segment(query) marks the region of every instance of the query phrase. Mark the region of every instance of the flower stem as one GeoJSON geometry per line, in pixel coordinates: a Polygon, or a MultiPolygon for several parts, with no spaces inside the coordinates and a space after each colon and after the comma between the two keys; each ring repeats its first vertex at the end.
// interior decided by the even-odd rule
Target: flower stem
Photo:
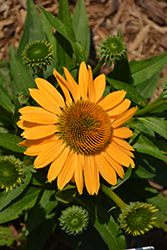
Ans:
{"type": "Polygon", "coordinates": [[[135,115],[136,116],[141,116],[151,111],[165,103],[166,103],[166,99],[163,99],[163,95],[160,95],[155,101],[149,104],[145,107],[142,109],[137,111],[135,115]]]}
{"type": "Polygon", "coordinates": [[[105,62],[105,58],[102,58],[93,70],[93,76],[97,73],[104,63],[105,62]]]}
{"type": "Polygon", "coordinates": [[[103,184],[101,184],[101,190],[113,200],[120,208],[121,209],[125,208],[126,204],[121,198],[112,191],[112,188],[109,188],[103,184]]]}

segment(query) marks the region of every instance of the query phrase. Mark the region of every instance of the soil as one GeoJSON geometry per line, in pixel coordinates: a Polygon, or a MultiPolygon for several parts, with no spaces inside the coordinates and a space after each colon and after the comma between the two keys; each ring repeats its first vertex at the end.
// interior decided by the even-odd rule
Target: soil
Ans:
{"type": "MultiPolygon", "coordinates": [[[[89,60],[89,63],[94,67],[97,61],[96,56],[93,52],[99,49],[98,45],[102,39],[111,34],[116,34],[119,28],[127,45],[127,52],[129,60],[139,60],[165,53],[167,50],[167,0],[135,0],[85,0],[86,9],[92,37],[92,48],[89,60]]],[[[0,60],[9,60],[8,47],[12,43],[15,49],[17,49],[23,31],[26,14],[26,0],[0,0],[0,60]]],[[[160,229],[154,229],[141,238],[142,241],[145,246],[153,244],[157,250],[163,250],[167,249],[167,235],[160,229]]],[[[58,0],[34,0],[35,4],[43,7],[48,11],[55,15],[58,13],[58,0]]],[[[62,241],[64,241],[58,233],[55,234],[58,235],[57,241],[53,240],[55,236],[54,234],[49,240],[46,249],[71,249],[62,241]],[[55,244],[55,248],[53,248],[53,243],[55,244]]],[[[77,0],[69,0],[71,13],[73,12],[77,0]]],[[[161,88],[157,87],[152,99],[157,98],[161,92],[161,88]]],[[[101,70],[101,73],[108,73],[110,69],[106,64],[101,70]]],[[[133,242],[132,238],[128,237],[128,247],[134,247],[135,243],[133,242]]],[[[162,77],[167,77],[167,64],[162,71],[162,77]]],[[[14,226],[14,225],[9,225],[13,234],[19,234],[14,226]]],[[[163,193],[163,187],[156,186],[154,187],[163,193]]],[[[166,190],[164,190],[164,195],[167,196],[166,190]]],[[[13,249],[17,249],[16,245],[13,249]]]]}

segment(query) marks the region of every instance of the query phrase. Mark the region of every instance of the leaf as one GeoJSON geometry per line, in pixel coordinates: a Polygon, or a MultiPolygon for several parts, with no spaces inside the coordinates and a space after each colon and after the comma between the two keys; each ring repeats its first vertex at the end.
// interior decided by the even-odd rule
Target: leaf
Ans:
{"type": "Polygon", "coordinates": [[[47,215],[58,205],[58,202],[51,196],[55,194],[55,189],[49,189],[47,188],[50,187],[50,183],[49,186],[45,185],[43,189],[40,193],[36,202],[36,203],[30,212],[30,214],[27,221],[26,230],[27,228],[26,235],[27,235],[37,227],[45,220],[47,215]]]}
{"type": "Polygon", "coordinates": [[[142,161],[138,161],[138,159],[136,159],[136,165],[135,169],[133,173],[133,177],[136,178],[134,177],[145,179],[149,178],[153,178],[155,175],[155,174],[148,171],[142,166],[146,164],[141,160],[142,161]]]}
{"type": "Polygon", "coordinates": [[[27,44],[37,40],[44,40],[45,38],[41,21],[39,14],[34,3],[34,1],[30,0],[29,0],[25,3],[27,3],[27,13],[25,22],[24,26],[24,30],[21,38],[17,52],[17,54],[20,58],[24,49],[27,44]]]}
{"type": "Polygon", "coordinates": [[[166,158],[155,144],[148,138],[142,134],[140,134],[136,142],[133,146],[138,152],[151,155],[152,156],[161,160],[166,161],[166,158]]]}
{"type": "Polygon", "coordinates": [[[16,239],[16,238],[13,237],[11,233],[11,230],[7,227],[0,226],[0,246],[4,246],[6,245],[7,247],[11,246],[16,239]]]}
{"type": "Polygon", "coordinates": [[[30,188],[26,188],[26,189],[21,195],[11,202],[11,204],[6,208],[2,211],[0,213],[0,224],[3,223],[19,218],[25,211],[31,209],[29,208],[33,207],[37,199],[38,195],[40,191],[41,190],[36,187],[28,187],[30,188]]]}
{"type": "Polygon", "coordinates": [[[9,47],[10,62],[11,72],[11,73],[13,80],[15,88],[15,94],[18,95],[22,94],[29,95],[28,88],[32,88],[35,87],[35,84],[26,66],[24,65],[23,64],[21,60],[16,54],[11,44],[9,47]]]}
{"type": "Polygon", "coordinates": [[[164,137],[166,140],[167,138],[167,122],[159,118],[155,117],[140,117],[142,118],[137,118],[139,121],[143,123],[151,129],[155,131],[157,133],[164,137]]]}
{"type": "Polygon", "coordinates": [[[117,185],[113,186],[112,189],[113,190],[115,190],[117,188],[129,179],[132,173],[132,169],[133,168],[129,167],[125,174],[123,179],[118,179],[117,185]]]}
{"type": "Polygon", "coordinates": [[[129,84],[122,82],[112,79],[107,76],[106,79],[109,83],[109,84],[115,88],[115,89],[120,90],[124,89],[127,93],[126,97],[128,98],[138,105],[143,106],[141,107],[145,107],[147,103],[147,102],[144,97],[142,97],[138,91],[132,86],[129,84]]]}
{"type": "Polygon", "coordinates": [[[130,127],[133,129],[139,130],[141,132],[145,134],[147,134],[153,137],[155,136],[155,134],[153,130],[154,129],[148,128],[148,126],[147,125],[138,121],[133,121],[130,123],[130,127]]]}
{"type": "Polygon", "coordinates": [[[78,0],[74,10],[73,15],[72,22],[73,20],[73,26],[76,38],[79,43],[81,43],[84,49],[85,55],[86,60],[87,60],[89,56],[90,44],[90,35],[89,22],[86,11],[84,0],[78,0]]]}
{"type": "Polygon", "coordinates": [[[4,209],[7,205],[20,195],[25,189],[29,183],[31,179],[32,175],[31,170],[30,172],[30,168],[33,166],[31,165],[29,166],[24,166],[23,170],[25,174],[25,178],[23,179],[23,183],[22,183],[18,186],[17,186],[13,189],[8,192],[6,192],[6,194],[2,200],[0,204],[0,210],[4,209]]]}
{"type": "Polygon", "coordinates": [[[161,71],[159,71],[155,73],[152,77],[141,83],[136,86],[136,88],[141,95],[146,99],[148,99],[152,97],[154,92],[155,91],[159,81],[161,73],[161,71]]]}
{"type": "Polygon", "coordinates": [[[8,92],[2,85],[2,83],[0,83],[0,105],[9,112],[12,113],[14,113],[14,107],[11,101],[11,97],[8,92]]]}
{"type": "Polygon", "coordinates": [[[25,151],[25,147],[22,147],[18,146],[18,143],[22,141],[23,140],[19,137],[15,135],[8,133],[0,133],[0,146],[1,146],[12,151],[16,152],[21,153],[25,151]]]}
{"type": "Polygon", "coordinates": [[[81,200],[77,198],[77,201],[84,207],[89,211],[89,217],[91,222],[96,229],[99,233],[107,245],[109,250],[121,250],[125,249],[125,238],[123,234],[121,234],[121,230],[119,229],[118,231],[118,225],[113,218],[104,207],[101,206],[101,205],[89,200],[89,201],[83,198],[81,200]]]}
{"type": "Polygon", "coordinates": [[[129,64],[132,76],[132,77],[134,81],[133,85],[135,86],[145,81],[154,75],[157,71],[161,70],[163,66],[167,63],[167,53],[164,54],[152,57],[148,59],[144,59],[139,61],[131,61],[129,64]]]}

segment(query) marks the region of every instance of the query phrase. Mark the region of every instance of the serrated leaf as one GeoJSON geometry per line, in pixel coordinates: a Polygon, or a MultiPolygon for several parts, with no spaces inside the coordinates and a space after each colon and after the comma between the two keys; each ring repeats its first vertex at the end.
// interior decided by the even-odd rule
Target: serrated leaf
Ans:
{"type": "Polygon", "coordinates": [[[140,106],[145,107],[147,103],[147,102],[144,97],[142,97],[138,91],[131,85],[126,83],[115,80],[108,77],[106,77],[106,78],[110,85],[114,87],[117,90],[121,90],[123,89],[127,92],[126,97],[128,98],[135,103],[140,106]]]}
{"type": "Polygon", "coordinates": [[[157,133],[164,137],[166,140],[167,138],[167,122],[159,118],[155,117],[141,117],[136,119],[140,120],[139,121],[143,123],[151,129],[155,131],[157,133]]]}
{"type": "Polygon", "coordinates": [[[10,61],[11,73],[13,80],[15,88],[15,94],[18,95],[24,94],[27,95],[29,94],[28,89],[28,88],[32,88],[35,87],[35,84],[33,79],[28,70],[26,66],[24,65],[23,64],[21,60],[16,54],[11,44],[9,48],[10,61]]]}
{"type": "Polygon", "coordinates": [[[8,133],[0,133],[0,146],[1,146],[14,152],[16,152],[21,153],[25,151],[25,147],[22,147],[18,146],[18,143],[22,141],[23,140],[19,137],[15,135],[8,133]]]}
{"type": "Polygon", "coordinates": [[[142,134],[140,134],[136,142],[133,146],[138,152],[151,155],[152,156],[161,160],[166,161],[166,158],[155,144],[148,138],[142,134]]]}
{"type": "Polygon", "coordinates": [[[27,0],[29,1],[26,1],[27,7],[27,11],[26,20],[25,20],[23,33],[21,38],[17,52],[17,54],[20,58],[24,49],[27,44],[37,40],[44,40],[45,38],[41,21],[39,14],[34,3],[35,2],[31,0],[27,0]]]}
{"type": "Polygon", "coordinates": [[[84,0],[78,0],[73,13],[73,19],[72,17],[74,31],[76,36],[77,41],[82,44],[83,48],[84,48],[85,56],[86,60],[87,60],[89,56],[90,44],[90,37],[89,22],[86,11],[85,4],[84,0]]]}
{"type": "Polygon", "coordinates": [[[152,57],[148,59],[144,59],[139,61],[131,61],[129,64],[132,76],[132,77],[134,81],[133,85],[135,86],[145,81],[154,75],[157,71],[161,70],[163,66],[167,63],[167,53],[164,54],[152,57]]]}
{"type": "Polygon", "coordinates": [[[41,190],[36,187],[28,187],[30,188],[26,188],[26,190],[17,198],[6,208],[2,211],[0,213],[0,223],[4,223],[18,218],[27,210],[28,210],[32,207],[33,207],[36,201],[40,191],[41,190]]]}

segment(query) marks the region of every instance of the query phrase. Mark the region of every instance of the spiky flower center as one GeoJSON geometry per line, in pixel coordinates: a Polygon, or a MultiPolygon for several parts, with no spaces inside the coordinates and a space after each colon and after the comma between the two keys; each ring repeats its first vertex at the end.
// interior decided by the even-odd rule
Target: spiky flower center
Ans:
{"type": "Polygon", "coordinates": [[[79,154],[89,155],[93,155],[98,153],[107,146],[111,137],[112,133],[111,121],[107,113],[102,107],[95,103],[88,101],[79,100],[71,104],[63,109],[59,117],[58,130],[59,138],[63,140],[71,149],[79,154]]]}

